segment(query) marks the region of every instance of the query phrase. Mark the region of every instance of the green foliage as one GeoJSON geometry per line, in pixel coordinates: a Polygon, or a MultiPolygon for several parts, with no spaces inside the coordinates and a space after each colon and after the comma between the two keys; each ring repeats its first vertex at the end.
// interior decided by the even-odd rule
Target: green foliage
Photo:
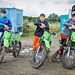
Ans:
{"type": "MultiPolygon", "coordinates": [[[[35,31],[35,25],[34,24],[35,21],[38,17],[29,17],[29,16],[25,16],[23,18],[24,21],[23,21],[23,34],[33,32],[35,31]]],[[[51,14],[48,16],[48,19],[51,26],[51,30],[55,30],[55,31],[58,31],[59,30],[59,24],[56,24],[57,23],[59,22],[59,16],[56,14],[55,13],[51,14]],[[54,25],[52,25],[53,23],[54,25]],[[54,23],[55,23],[55,24],[54,23]],[[56,24],[56,25],[55,24],[56,24]],[[56,28],[56,29],[55,29],[56,28]]]]}
{"type": "Polygon", "coordinates": [[[30,22],[34,22],[34,20],[38,17],[34,17],[24,16],[23,18],[24,20],[28,20],[30,22]]]}
{"type": "Polygon", "coordinates": [[[59,16],[57,14],[53,13],[49,15],[48,18],[49,22],[52,23],[59,22],[59,16]]]}
{"type": "Polygon", "coordinates": [[[34,27],[35,29],[34,25],[34,21],[33,23],[35,17],[33,18],[34,17],[30,17],[24,16],[23,19],[24,20],[23,23],[23,34],[24,36],[27,32],[29,35],[30,32],[34,32],[34,27]]]}

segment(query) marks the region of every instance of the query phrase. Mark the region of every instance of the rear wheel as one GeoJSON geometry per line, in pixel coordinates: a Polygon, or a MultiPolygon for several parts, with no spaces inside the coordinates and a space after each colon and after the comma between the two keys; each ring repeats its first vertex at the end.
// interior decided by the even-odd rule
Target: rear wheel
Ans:
{"type": "Polygon", "coordinates": [[[14,52],[13,50],[13,56],[15,57],[19,56],[19,55],[21,48],[21,42],[16,42],[16,40],[13,48],[14,52]]]}
{"type": "Polygon", "coordinates": [[[44,45],[40,45],[42,46],[38,47],[37,52],[33,55],[32,62],[32,67],[36,69],[37,69],[43,65],[46,59],[47,55],[46,49],[44,45]]]}

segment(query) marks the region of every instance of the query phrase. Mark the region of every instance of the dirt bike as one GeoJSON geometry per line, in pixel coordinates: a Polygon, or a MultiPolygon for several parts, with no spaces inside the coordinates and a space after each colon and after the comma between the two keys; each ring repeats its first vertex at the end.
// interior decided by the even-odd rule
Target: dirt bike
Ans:
{"type": "MultiPolygon", "coordinates": [[[[14,57],[17,57],[19,55],[21,48],[20,34],[11,32],[11,31],[8,30],[4,32],[2,38],[1,42],[0,43],[0,62],[1,64],[4,60],[6,54],[8,53],[12,53],[14,57]]],[[[0,25],[0,28],[4,28],[4,25],[0,25]]]]}
{"type": "Polygon", "coordinates": [[[63,58],[62,59],[63,63],[63,67],[64,67],[68,69],[73,69],[71,68],[75,67],[75,27],[73,28],[70,27],[73,25],[69,25],[69,27],[68,27],[70,31],[69,37],[70,36],[66,43],[67,45],[65,49],[64,47],[63,58]]]}
{"type": "Polygon", "coordinates": [[[32,67],[36,69],[37,69],[43,65],[48,55],[51,44],[51,35],[48,31],[44,31],[44,32],[41,38],[40,39],[40,44],[36,51],[37,52],[33,55],[32,60],[32,67]]]}

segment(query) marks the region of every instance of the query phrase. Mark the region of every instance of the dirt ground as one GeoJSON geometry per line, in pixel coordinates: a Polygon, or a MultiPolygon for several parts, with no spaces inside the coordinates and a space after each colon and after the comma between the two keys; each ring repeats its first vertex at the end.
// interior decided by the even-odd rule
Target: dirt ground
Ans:
{"type": "MultiPolygon", "coordinates": [[[[40,69],[36,69],[32,68],[31,63],[31,57],[30,56],[22,55],[18,56],[20,57],[14,58],[13,56],[9,56],[9,57],[10,58],[6,59],[6,63],[4,63],[0,64],[0,75],[75,75],[75,69],[71,70],[68,70],[63,68],[61,63],[55,63],[51,62],[50,58],[52,57],[49,57],[49,61],[48,59],[45,63],[40,69]]],[[[54,40],[51,52],[55,52],[52,50],[56,50],[56,49],[57,45],[56,47],[57,42],[56,44],[54,40]]],[[[23,41],[23,47],[25,47],[24,43],[25,43],[27,47],[27,44],[29,45],[31,43],[33,42],[29,40],[29,42],[29,44],[27,43],[25,42],[28,42],[28,41],[23,41]]]]}

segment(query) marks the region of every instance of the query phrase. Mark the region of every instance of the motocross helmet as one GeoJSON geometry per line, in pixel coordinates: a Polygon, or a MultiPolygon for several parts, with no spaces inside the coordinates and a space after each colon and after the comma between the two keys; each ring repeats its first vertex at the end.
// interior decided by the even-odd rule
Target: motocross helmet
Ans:
{"type": "Polygon", "coordinates": [[[72,6],[71,15],[74,16],[75,16],[75,5],[72,6]]]}

